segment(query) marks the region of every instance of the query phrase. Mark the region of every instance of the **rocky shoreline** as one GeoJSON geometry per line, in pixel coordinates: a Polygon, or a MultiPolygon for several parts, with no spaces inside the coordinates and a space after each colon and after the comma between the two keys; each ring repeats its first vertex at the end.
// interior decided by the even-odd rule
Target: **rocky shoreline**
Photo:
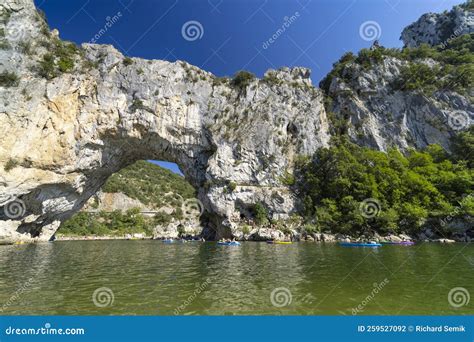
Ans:
{"type": "MultiPolygon", "coordinates": [[[[295,234],[284,234],[278,230],[261,228],[256,231],[253,231],[246,235],[235,240],[246,241],[261,242],[273,240],[278,241],[306,242],[325,243],[352,242],[372,241],[379,242],[398,242],[407,241],[420,242],[449,243],[462,242],[466,243],[474,242],[474,239],[468,236],[465,238],[458,238],[450,239],[433,235],[430,237],[424,236],[414,237],[404,234],[393,234],[382,236],[376,233],[372,235],[364,235],[357,237],[352,237],[348,235],[341,234],[321,233],[303,234],[295,232],[295,234]]],[[[149,236],[142,234],[129,235],[120,236],[64,236],[60,235],[56,237],[55,241],[89,241],[112,240],[162,240],[170,238],[178,239],[178,237],[160,236],[149,236]]],[[[197,240],[203,237],[200,235],[194,236],[188,235],[181,239],[188,240],[197,240]]]]}
{"type": "Polygon", "coordinates": [[[150,236],[137,237],[117,236],[108,236],[110,235],[102,236],[95,236],[89,235],[91,236],[57,236],[54,241],[94,241],[115,240],[149,240],[154,239],[150,236]]]}

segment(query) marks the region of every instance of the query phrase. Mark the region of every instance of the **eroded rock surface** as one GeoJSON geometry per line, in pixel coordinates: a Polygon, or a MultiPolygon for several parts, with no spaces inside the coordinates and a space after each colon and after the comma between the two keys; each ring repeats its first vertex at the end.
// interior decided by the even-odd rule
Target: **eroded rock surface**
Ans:
{"type": "MultiPolygon", "coordinates": [[[[392,146],[406,151],[409,147],[424,148],[430,144],[438,144],[449,151],[452,137],[474,122],[474,107],[469,94],[462,94],[446,89],[435,90],[432,95],[427,95],[420,91],[409,91],[396,89],[395,85],[398,81],[401,71],[409,62],[404,60],[385,56],[381,62],[372,65],[370,69],[365,69],[360,65],[354,62],[345,67],[342,73],[342,77],[336,77],[332,80],[329,90],[329,94],[333,100],[331,108],[339,120],[343,120],[347,126],[347,133],[351,140],[362,146],[366,146],[385,151],[392,146]]],[[[439,63],[432,60],[417,61],[426,65],[431,68],[435,68],[439,63]]]]}
{"type": "Polygon", "coordinates": [[[81,51],[74,55],[74,69],[41,78],[38,68],[45,74],[43,60],[56,38],[46,30],[31,1],[9,0],[0,4],[1,15],[8,19],[5,38],[11,48],[0,50],[0,72],[10,72],[20,76],[17,85],[0,88],[0,189],[3,211],[0,221],[0,240],[48,240],[62,221],[81,208],[88,198],[97,192],[111,174],[139,159],[167,160],[178,164],[191,184],[198,189],[198,196],[208,213],[209,225],[220,236],[231,235],[232,217],[239,217],[238,207],[247,207],[258,201],[263,202],[276,217],[284,217],[295,210],[295,200],[280,180],[282,175],[291,169],[293,157],[298,154],[312,154],[317,148],[328,145],[329,137],[321,90],[311,87],[308,70],[299,68],[270,71],[267,80],[252,79],[242,84],[234,84],[181,61],[173,63],[158,60],[128,59],[111,46],[83,44],[81,51]],[[14,205],[20,205],[18,214],[10,212],[14,205]]]}
{"type": "MultiPolygon", "coordinates": [[[[330,142],[330,127],[322,90],[311,86],[310,71],[303,68],[286,68],[268,71],[264,78],[221,79],[188,63],[126,58],[112,46],[83,44],[79,51],[58,39],[57,32],[51,32],[35,8],[32,0],[0,0],[0,27],[5,31],[0,52],[0,71],[7,82],[0,86],[0,242],[49,240],[61,223],[81,208],[88,199],[98,191],[111,174],[138,160],[147,159],[167,160],[178,164],[191,184],[198,189],[198,196],[206,212],[205,232],[213,232],[216,238],[237,235],[236,222],[249,215],[251,206],[260,201],[275,219],[285,219],[297,210],[299,202],[284,181],[297,155],[309,155],[330,142]]],[[[335,78],[330,91],[334,98],[333,111],[355,127],[349,133],[355,142],[383,150],[392,145],[402,148],[419,147],[435,142],[449,148],[449,138],[454,131],[447,122],[448,114],[459,111],[472,114],[472,104],[460,94],[442,92],[431,98],[405,92],[392,92],[388,86],[390,79],[398,75],[401,61],[386,58],[381,66],[367,70],[356,70],[357,76],[351,84],[335,78]],[[432,123],[426,117],[439,119],[432,123]]]]}
{"type": "Polygon", "coordinates": [[[422,16],[415,22],[404,29],[401,35],[401,39],[407,47],[417,47],[424,43],[430,45],[448,44],[450,39],[469,33],[474,32],[474,12],[472,3],[467,2],[463,5],[459,6],[455,6],[452,10],[441,13],[427,13],[422,16]]]}

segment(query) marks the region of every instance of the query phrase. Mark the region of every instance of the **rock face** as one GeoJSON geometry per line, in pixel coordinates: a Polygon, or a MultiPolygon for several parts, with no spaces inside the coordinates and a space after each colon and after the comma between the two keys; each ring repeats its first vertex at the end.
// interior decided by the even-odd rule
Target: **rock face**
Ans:
{"type": "Polygon", "coordinates": [[[0,87],[0,189],[1,198],[0,240],[48,240],[62,222],[79,209],[103,184],[110,175],[137,160],[146,159],[167,160],[178,164],[191,184],[198,189],[198,197],[208,214],[208,224],[218,237],[231,235],[232,219],[260,200],[275,217],[285,216],[295,210],[296,201],[281,180],[281,176],[291,169],[293,157],[298,154],[311,154],[318,148],[327,145],[329,140],[328,127],[321,90],[312,88],[308,70],[300,68],[269,71],[266,80],[251,79],[240,83],[223,80],[184,62],[149,61],[136,58],[128,59],[111,46],[84,44],[81,51],[74,56],[74,68],[50,77],[40,77],[38,67],[48,76],[44,57],[49,51],[48,42],[55,44],[55,37],[42,27],[43,23],[31,0],[10,0],[1,2],[0,7],[9,48],[0,50],[0,72],[10,72],[21,76],[16,85],[0,87]]]}
{"type": "Polygon", "coordinates": [[[424,43],[431,45],[447,44],[448,40],[468,33],[474,32],[474,13],[473,6],[467,3],[460,6],[456,6],[449,12],[445,12],[440,14],[432,13],[428,13],[423,15],[414,23],[405,28],[402,32],[401,39],[404,43],[406,47],[416,47],[424,43]]]}
{"type": "MultiPolygon", "coordinates": [[[[331,109],[339,119],[347,123],[348,134],[354,142],[362,146],[366,146],[385,151],[390,147],[397,147],[402,150],[412,147],[423,148],[430,144],[439,144],[449,151],[450,147],[450,139],[463,128],[467,128],[474,119],[474,107],[468,96],[464,96],[455,92],[447,90],[436,91],[429,97],[420,92],[395,90],[393,85],[399,76],[402,68],[409,62],[392,57],[385,57],[380,63],[374,64],[367,70],[357,63],[352,63],[345,68],[342,77],[333,77],[329,90],[329,94],[333,100],[333,105],[331,109]]],[[[431,60],[419,61],[433,68],[437,63],[431,60]]]]}
{"type": "MultiPolygon", "coordinates": [[[[201,217],[206,228],[206,236],[229,237],[236,232],[236,221],[250,215],[252,206],[259,201],[275,219],[284,219],[298,209],[298,202],[283,179],[291,172],[295,155],[310,155],[330,142],[330,129],[322,91],[311,85],[309,70],[302,68],[270,70],[261,81],[243,74],[232,80],[219,78],[187,63],[126,58],[112,46],[84,44],[79,51],[59,40],[57,32],[51,33],[36,10],[32,0],[3,0],[0,4],[0,26],[5,34],[1,39],[0,66],[3,82],[0,86],[0,241],[9,242],[18,240],[43,241],[50,239],[61,223],[84,205],[101,187],[110,175],[138,160],[149,159],[166,160],[178,164],[188,180],[198,191],[198,210],[204,209],[206,214],[201,217]]],[[[352,113],[349,119],[354,125],[361,124],[362,132],[352,131],[351,136],[357,142],[383,150],[392,144],[404,148],[409,146],[422,147],[434,141],[447,147],[452,130],[445,119],[454,111],[472,112],[471,103],[458,94],[442,93],[430,99],[407,93],[391,93],[386,83],[399,72],[400,61],[387,59],[380,67],[364,71],[350,85],[336,78],[331,86],[336,114],[352,113]],[[424,115],[441,119],[436,125],[429,122],[424,115]],[[386,106],[383,114],[375,109],[379,105],[386,106]]]]}
{"type": "Polygon", "coordinates": [[[108,212],[116,210],[119,210],[123,212],[135,208],[139,208],[143,212],[152,212],[155,210],[147,206],[138,200],[129,197],[125,194],[121,193],[109,193],[100,191],[88,200],[85,204],[83,210],[87,212],[104,211],[108,212]]]}

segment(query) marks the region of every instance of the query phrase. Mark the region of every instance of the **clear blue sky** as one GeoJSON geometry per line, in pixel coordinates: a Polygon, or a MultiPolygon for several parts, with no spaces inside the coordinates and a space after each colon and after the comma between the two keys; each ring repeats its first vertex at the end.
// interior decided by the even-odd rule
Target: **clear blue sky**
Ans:
{"type": "Polygon", "coordinates": [[[219,76],[232,75],[239,70],[246,69],[261,77],[267,69],[285,66],[304,66],[312,69],[312,80],[316,86],[345,51],[355,52],[372,44],[370,27],[374,28],[381,44],[387,47],[402,47],[399,39],[401,30],[427,12],[440,12],[462,2],[461,0],[254,0],[56,0],[35,0],[38,7],[45,11],[51,28],[58,28],[61,38],[79,43],[91,41],[98,34],[97,43],[112,44],[126,55],[152,59],[183,60],[212,72],[219,76]],[[102,34],[98,33],[115,15],[114,23],[102,34]],[[191,20],[190,33],[183,36],[183,26],[191,20]],[[361,35],[360,27],[369,21],[367,33],[361,35]],[[199,32],[197,36],[192,35],[194,26],[199,32]],[[272,44],[268,41],[274,34],[276,38],[272,44]],[[288,26],[281,32],[285,21],[288,26]]]}

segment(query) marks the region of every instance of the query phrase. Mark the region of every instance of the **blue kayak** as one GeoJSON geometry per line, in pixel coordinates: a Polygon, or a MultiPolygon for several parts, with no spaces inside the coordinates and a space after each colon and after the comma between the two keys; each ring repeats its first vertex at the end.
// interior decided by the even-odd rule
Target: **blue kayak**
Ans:
{"type": "Polygon", "coordinates": [[[171,239],[165,239],[161,241],[164,243],[172,243],[176,241],[172,239],[171,239]]]}
{"type": "Polygon", "coordinates": [[[230,246],[240,246],[240,242],[234,241],[232,242],[218,242],[217,245],[230,246]]]}
{"type": "Polygon", "coordinates": [[[378,247],[383,246],[379,243],[369,243],[359,242],[340,242],[339,245],[345,247],[378,247]]]}

